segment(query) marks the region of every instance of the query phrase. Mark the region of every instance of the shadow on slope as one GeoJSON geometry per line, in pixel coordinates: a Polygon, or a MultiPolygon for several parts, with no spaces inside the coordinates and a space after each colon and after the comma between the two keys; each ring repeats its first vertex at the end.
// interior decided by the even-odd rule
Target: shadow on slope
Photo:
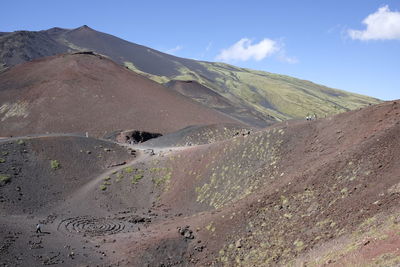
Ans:
{"type": "MultiPolygon", "coordinates": [[[[246,123],[246,124],[260,127],[264,127],[272,124],[276,122],[275,118],[271,116],[265,115],[255,110],[244,107],[239,107],[238,105],[209,88],[195,81],[190,80],[186,81],[173,80],[165,84],[168,87],[174,90],[207,106],[217,110],[223,113],[228,114],[233,117],[237,119],[246,123]]],[[[273,108],[271,105],[269,108],[273,108]]]]}

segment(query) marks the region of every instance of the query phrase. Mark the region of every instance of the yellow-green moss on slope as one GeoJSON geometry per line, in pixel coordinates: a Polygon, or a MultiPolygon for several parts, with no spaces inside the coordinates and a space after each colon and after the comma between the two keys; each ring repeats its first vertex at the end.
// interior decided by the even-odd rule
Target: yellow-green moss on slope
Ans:
{"type": "Polygon", "coordinates": [[[253,110],[265,116],[272,116],[278,121],[294,118],[303,118],[308,114],[315,114],[320,117],[326,116],[356,109],[371,104],[375,104],[381,102],[373,98],[326,87],[304,80],[298,79],[288,76],[241,68],[222,63],[200,62],[196,62],[204,67],[207,71],[199,71],[186,66],[176,61],[173,62],[179,66],[177,70],[179,74],[171,77],[159,76],[143,72],[134,66],[133,62],[125,62],[126,67],[159,83],[164,84],[172,80],[180,80],[184,81],[193,80],[207,87],[221,95],[233,103],[239,108],[245,108],[253,110]]]}
{"type": "Polygon", "coordinates": [[[224,84],[235,95],[239,96],[249,104],[258,109],[281,119],[303,117],[310,113],[315,113],[320,116],[330,115],[359,108],[370,103],[379,103],[379,100],[364,96],[330,88],[307,81],[283,75],[275,74],[247,69],[233,68],[229,65],[212,63],[202,63],[209,71],[217,73],[224,77],[224,84]],[[266,99],[271,107],[265,107],[262,103],[266,99]],[[271,110],[279,113],[272,114],[271,110]]]}
{"type": "Polygon", "coordinates": [[[266,184],[282,176],[277,163],[280,161],[279,150],[283,141],[282,137],[284,133],[283,129],[278,130],[274,129],[249,135],[244,138],[235,138],[227,142],[220,144],[222,146],[219,151],[223,158],[222,162],[220,158],[220,154],[213,152],[212,159],[208,167],[209,171],[203,174],[199,179],[203,183],[195,189],[197,196],[197,201],[208,205],[217,209],[235,201],[240,200],[266,184]]]}
{"type": "Polygon", "coordinates": [[[124,66],[133,71],[154,81],[161,84],[168,82],[170,79],[164,76],[159,76],[151,74],[144,72],[139,69],[131,62],[124,62],[124,66]]]}

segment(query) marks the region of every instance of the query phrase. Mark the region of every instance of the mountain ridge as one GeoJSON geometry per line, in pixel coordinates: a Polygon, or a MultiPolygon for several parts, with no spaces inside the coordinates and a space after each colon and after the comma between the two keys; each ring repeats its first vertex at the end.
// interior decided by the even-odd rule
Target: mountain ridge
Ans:
{"type": "Polygon", "coordinates": [[[0,136],[39,134],[48,132],[55,133],[83,133],[88,132],[92,136],[101,136],[119,129],[123,130],[135,128],[140,130],[158,133],[164,133],[173,131],[195,124],[230,123],[239,123],[238,121],[222,113],[204,106],[174,91],[168,89],[142,76],[128,70],[113,61],[99,55],[79,52],[72,54],[63,54],[39,59],[19,65],[0,73],[0,118],[2,125],[0,132],[0,136]]]}
{"type": "MultiPolygon", "coordinates": [[[[303,118],[308,114],[317,114],[319,118],[382,102],[377,99],[323,86],[318,84],[284,75],[236,67],[225,63],[201,61],[177,57],[137,44],[127,41],[106,33],[99,32],[85,25],[74,29],[51,28],[47,30],[35,32],[25,32],[26,38],[18,41],[11,33],[0,36],[0,47],[3,52],[0,56],[0,62],[7,66],[13,66],[13,62],[25,61],[44,56],[56,54],[60,52],[86,51],[90,50],[105,56],[137,73],[166,86],[172,81],[194,81],[218,94],[237,109],[245,111],[244,116],[236,113],[230,114],[245,123],[251,122],[253,126],[263,127],[278,121],[296,118],[303,118]],[[43,38],[48,37],[49,40],[42,40],[42,53],[34,54],[22,49],[10,51],[11,47],[3,45],[10,39],[21,47],[30,47],[32,41],[39,37],[43,38]],[[58,48],[53,47],[54,43],[59,44],[58,48]]],[[[212,102],[202,101],[203,105],[214,108],[212,102]]],[[[203,98],[211,98],[209,95],[203,98]]],[[[180,92],[184,94],[185,89],[180,92]]]]}

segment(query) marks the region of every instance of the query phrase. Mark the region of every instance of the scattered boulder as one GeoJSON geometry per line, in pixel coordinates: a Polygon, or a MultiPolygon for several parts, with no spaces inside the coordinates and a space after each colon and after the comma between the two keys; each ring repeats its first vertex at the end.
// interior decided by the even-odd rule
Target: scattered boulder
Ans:
{"type": "Polygon", "coordinates": [[[139,216],[137,215],[132,215],[128,221],[128,222],[136,224],[141,223],[149,223],[151,222],[151,218],[139,216]]]}
{"type": "Polygon", "coordinates": [[[235,247],[237,248],[241,248],[242,247],[241,240],[241,239],[237,240],[235,243],[235,247]]]}
{"type": "Polygon", "coordinates": [[[193,231],[191,229],[190,231],[190,226],[185,226],[184,228],[180,227],[178,228],[178,232],[186,239],[194,239],[193,231]]]}
{"type": "Polygon", "coordinates": [[[202,252],[205,248],[205,246],[203,245],[199,246],[197,246],[193,249],[199,252],[202,252]]]}
{"type": "Polygon", "coordinates": [[[136,150],[132,149],[133,148],[128,148],[128,153],[132,155],[136,155],[136,150]]]}

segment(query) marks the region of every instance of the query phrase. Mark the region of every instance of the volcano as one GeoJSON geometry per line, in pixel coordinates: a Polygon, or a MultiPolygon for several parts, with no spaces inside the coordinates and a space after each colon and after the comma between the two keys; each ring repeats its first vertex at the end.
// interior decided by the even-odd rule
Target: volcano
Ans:
{"type": "Polygon", "coordinates": [[[0,74],[0,114],[2,126],[0,130],[0,136],[18,136],[30,134],[53,133],[88,133],[94,136],[102,136],[119,129],[129,129],[133,128],[156,133],[164,133],[174,131],[190,125],[227,122],[238,123],[238,121],[219,112],[206,107],[180,94],[166,88],[121,66],[102,56],[92,53],[76,53],[59,55],[21,64],[0,74]]]}

